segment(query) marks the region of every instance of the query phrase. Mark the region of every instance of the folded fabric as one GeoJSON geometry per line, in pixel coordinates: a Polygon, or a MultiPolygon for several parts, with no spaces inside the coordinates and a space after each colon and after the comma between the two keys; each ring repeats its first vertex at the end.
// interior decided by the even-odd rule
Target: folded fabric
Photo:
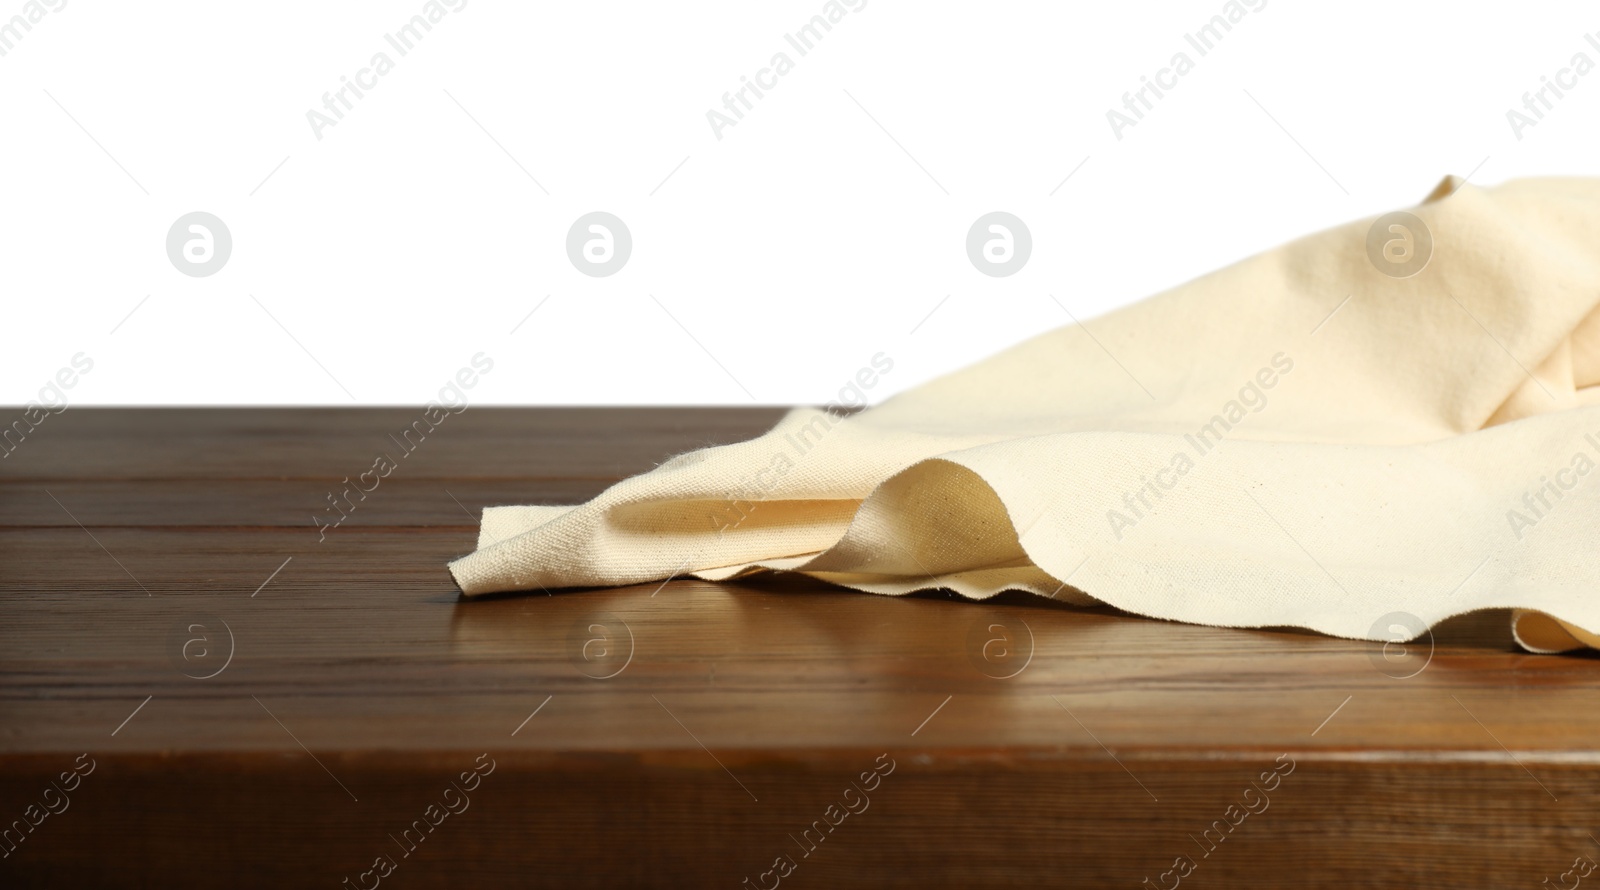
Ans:
{"type": "Polygon", "coordinates": [[[1170,620],[1226,627],[1296,626],[1352,639],[1409,640],[1448,616],[1488,608],[1514,609],[1516,639],[1533,652],[1600,646],[1600,312],[1600,179],[1532,179],[1484,189],[1448,179],[1414,210],[1352,223],[1280,247],[1103,317],[1055,330],[854,415],[798,408],[760,439],[682,454],[580,506],[486,508],[477,551],[449,564],[463,594],[648,582],[686,574],[716,581],[761,571],[792,571],[862,591],[893,595],[942,587],[976,599],[1013,589],[1170,620]]]}

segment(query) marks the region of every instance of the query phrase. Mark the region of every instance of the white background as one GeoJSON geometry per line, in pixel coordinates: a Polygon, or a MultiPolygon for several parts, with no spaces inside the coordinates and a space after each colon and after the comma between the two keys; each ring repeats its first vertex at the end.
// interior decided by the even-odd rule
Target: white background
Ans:
{"type": "MultiPolygon", "coordinates": [[[[1222,0],[1151,3],[918,3],[872,0],[850,12],[803,58],[782,39],[824,8],[820,0],[668,4],[466,2],[401,58],[382,39],[424,8],[423,2],[126,3],[68,0],[0,57],[0,402],[24,403],[80,350],[96,363],[69,394],[73,403],[422,403],[479,350],[496,362],[471,395],[476,403],[823,403],[878,351],[896,364],[871,395],[875,401],[1057,325],[1091,317],[1316,229],[1418,202],[1446,172],[1488,185],[1517,176],[1596,173],[1600,71],[1587,76],[1519,141],[1505,114],[1581,51],[1600,62],[1584,33],[1600,31],[1593,3],[1266,2],[1202,58],[1183,39],[1224,8],[1222,0]],[[968,262],[963,241],[973,220],[992,209],[1013,212],[1030,226],[1035,252],[1016,276],[990,279],[968,262]],[[588,210],[612,211],[631,227],[635,251],[616,276],[579,275],[564,253],[567,228],[588,210]],[[206,279],[179,275],[164,251],[167,228],[192,209],[217,214],[235,241],[228,265],[206,279]],[[1182,50],[1196,67],[1119,141],[1105,114],[1182,50]],[[382,50],[396,67],[319,141],[305,115],[382,50]],[[795,67],[718,141],[705,115],[782,50],[795,67]]],[[[0,0],[0,17],[24,11],[22,0],[0,0]]]]}

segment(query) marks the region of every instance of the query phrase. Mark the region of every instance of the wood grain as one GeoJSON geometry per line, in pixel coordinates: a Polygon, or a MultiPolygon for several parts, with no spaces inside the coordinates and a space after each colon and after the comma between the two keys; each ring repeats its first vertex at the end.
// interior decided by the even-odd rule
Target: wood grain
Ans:
{"type": "Polygon", "coordinates": [[[1512,648],[1503,612],[1458,617],[1406,652],[1288,630],[1241,631],[1180,625],[1011,594],[982,604],[939,594],[889,599],[787,578],[719,585],[696,582],[460,600],[443,563],[473,547],[473,512],[488,502],[576,502],[683,449],[755,435],[777,418],[776,410],[474,409],[449,420],[343,525],[323,537],[309,521],[330,484],[351,471],[408,409],[75,409],[53,418],[0,466],[0,827],[23,821],[0,847],[0,885],[374,886],[373,859],[392,857],[383,886],[770,886],[775,857],[793,859],[784,887],[1171,886],[1177,856],[1193,860],[1184,887],[1536,886],[1600,851],[1600,716],[1596,657],[1531,657],[1512,648]],[[486,755],[495,769],[410,852],[397,839],[486,755]],[[1202,834],[1242,801],[1283,756],[1295,765],[1254,812],[1209,851],[1202,834]],[[82,753],[94,761],[66,808],[27,831],[27,813],[82,753]],[[871,804],[825,830],[863,779],[884,754],[896,765],[867,796],[871,804]],[[826,839],[810,850],[798,840],[816,822],[826,839]]]}

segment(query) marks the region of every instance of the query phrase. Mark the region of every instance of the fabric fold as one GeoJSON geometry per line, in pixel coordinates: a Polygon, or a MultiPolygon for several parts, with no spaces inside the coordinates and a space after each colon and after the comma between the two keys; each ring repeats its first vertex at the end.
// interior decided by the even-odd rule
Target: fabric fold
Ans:
{"type": "Polygon", "coordinates": [[[1100,318],[1055,330],[851,416],[797,408],[759,439],[683,454],[578,506],[486,508],[477,551],[449,565],[463,594],[643,583],[686,574],[716,580],[783,570],[878,594],[946,588],[976,599],[1013,589],[1170,620],[1229,627],[1294,626],[1354,639],[1414,638],[1445,617],[1486,608],[1516,609],[1515,638],[1532,652],[1593,647],[1600,624],[1600,565],[1593,548],[1600,525],[1600,191],[1596,180],[1535,179],[1484,189],[1447,179],[1422,206],[1305,237],[1100,318]]]}

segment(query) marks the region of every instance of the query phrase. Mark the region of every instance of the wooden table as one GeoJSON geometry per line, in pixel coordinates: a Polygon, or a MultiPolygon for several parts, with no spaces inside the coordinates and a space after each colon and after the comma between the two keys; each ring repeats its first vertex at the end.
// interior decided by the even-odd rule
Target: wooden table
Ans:
{"type": "Polygon", "coordinates": [[[718,585],[698,582],[460,600],[443,565],[472,548],[481,505],[575,502],[690,447],[751,437],[778,418],[776,409],[474,409],[452,417],[403,459],[391,438],[419,415],[414,409],[74,409],[48,419],[0,464],[0,822],[0,885],[287,886],[1103,887],[1500,887],[1557,884],[1580,855],[1600,862],[1600,662],[1591,657],[1536,657],[1513,650],[1502,613],[1457,619],[1408,651],[1290,631],[1242,631],[1178,625],[1016,596],[978,605],[940,594],[890,599],[793,579],[718,585]],[[312,517],[384,452],[399,466],[324,539],[312,517]]]}

